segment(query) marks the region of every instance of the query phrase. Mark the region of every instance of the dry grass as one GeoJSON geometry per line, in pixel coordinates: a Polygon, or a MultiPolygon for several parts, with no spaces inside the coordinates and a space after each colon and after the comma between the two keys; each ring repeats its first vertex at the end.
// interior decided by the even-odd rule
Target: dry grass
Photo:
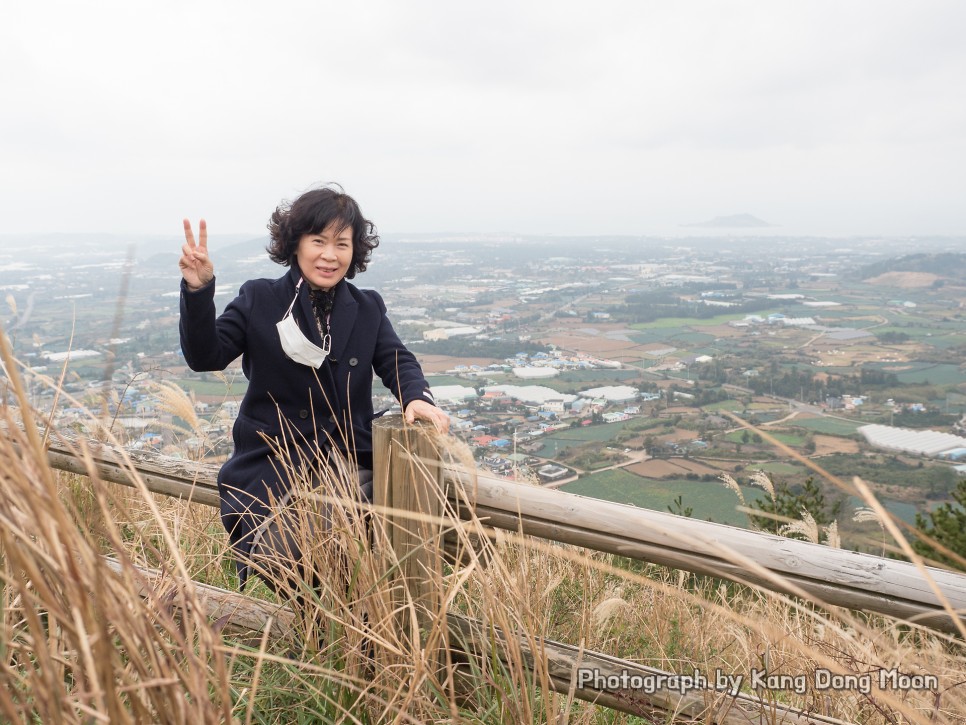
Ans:
{"type": "MultiPolygon", "coordinates": [[[[802,600],[504,532],[493,532],[444,511],[443,524],[461,541],[462,563],[444,567],[435,576],[442,604],[427,613],[400,586],[383,518],[375,516],[367,529],[362,506],[354,497],[352,470],[288,463],[297,488],[291,512],[307,571],[294,582],[277,582],[278,596],[259,584],[250,594],[295,604],[299,615],[293,639],[246,642],[218,632],[222,622],[210,622],[191,584],[174,585],[194,578],[225,586],[233,581],[224,538],[212,510],[154,497],[141,486],[132,491],[101,482],[91,466],[88,479],[52,473],[24,399],[0,412],[6,431],[0,442],[0,581],[3,602],[0,713],[9,722],[364,722],[599,723],[676,721],[672,714],[636,719],[586,704],[550,689],[550,674],[540,658],[530,664],[527,650],[538,652],[545,637],[675,672],[742,675],[746,692],[753,671],[804,677],[803,692],[774,688],[760,692],[764,698],[856,723],[966,723],[966,661],[961,640],[881,618],[820,609],[802,600]],[[904,673],[936,675],[938,688],[901,691],[870,689],[822,690],[815,686],[816,671],[860,675],[895,669],[904,673]],[[482,622],[492,656],[459,662],[435,645],[445,642],[450,612],[482,622]],[[134,565],[161,566],[173,584],[160,590],[147,586],[134,565]],[[107,566],[100,554],[112,550],[121,562],[119,574],[107,566]]],[[[779,722],[777,715],[764,713],[761,723],[779,722]]],[[[17,376],[11,375],[11,392],[18,398],[17,376]]]]}
{"type": "MultiPolygon", "coordinates": [[[[7,722],[126,722],[199,723],[228,721],[232,710],[226,657],[190,586],[155,591],[143,585],[113,514],[125,508],[93,474],[83,497],[71,497],[48,466],[42,441],[16,373],[11,375],[0,412],[4,434],[0,440],[0,565],[3,612],[0,640],[3,662],[0,671],[0,711],[7,722]],[[108,543],[122,561],[119,574],[112,571],[98,551],[102,542],[108,543]],[[15,409],[5,403],[10,392],[20,405],[15,409]]],[[[166,563],[172,573],[186,575],[177,555],[166,563]]],[[[158,528],[169,550],[178,549],[166,526],[158,528]]],[[[6,371],[15,369],[1,336],[6,371]]]]}

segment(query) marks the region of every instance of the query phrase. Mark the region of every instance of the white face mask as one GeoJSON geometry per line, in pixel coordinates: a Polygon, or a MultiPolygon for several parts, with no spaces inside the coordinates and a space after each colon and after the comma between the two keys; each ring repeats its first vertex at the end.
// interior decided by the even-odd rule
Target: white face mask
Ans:
{"type": "Polygon", "coordinates": [[[303,280],[300,279],[296,286],[296,295],[282,319],[276,324],[282,348],[288,358],[298,363],[315,368],[320,368],[331,350],[331,335],[325,335],[323,339],[323,347],[321,348],[316,345],[301,332],[295,319],[291,314],[303,280]]]}

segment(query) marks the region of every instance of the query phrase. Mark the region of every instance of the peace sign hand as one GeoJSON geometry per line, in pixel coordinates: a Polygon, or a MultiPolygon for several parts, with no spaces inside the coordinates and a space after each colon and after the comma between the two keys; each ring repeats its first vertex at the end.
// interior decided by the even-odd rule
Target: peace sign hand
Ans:
{"type": "Polygon", "coordinates": [[[196,245],[190,221],[184,218],[183,223],[186,242],[182,248],[182,255],[179,261],[179,265],[183,277],[189,290],[197,290],[207,285],[214,277],[213,266],[208,256],[207,241],[207,228],[205,220],[201,219],[199,223],[199,239],[196,245]]]}

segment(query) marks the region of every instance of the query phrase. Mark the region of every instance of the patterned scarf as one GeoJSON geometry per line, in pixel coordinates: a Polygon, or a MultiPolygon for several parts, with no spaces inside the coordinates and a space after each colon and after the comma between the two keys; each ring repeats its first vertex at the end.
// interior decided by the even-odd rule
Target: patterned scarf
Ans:
{"type": "Polygon", "coordinates": [[[330,334],[329,323],[331,313],[334,303],[335,289],[334,287],[329,290],[313,289],[310,290],[310,297],[320,336],[324,339],[327,334],[330,334]]]}

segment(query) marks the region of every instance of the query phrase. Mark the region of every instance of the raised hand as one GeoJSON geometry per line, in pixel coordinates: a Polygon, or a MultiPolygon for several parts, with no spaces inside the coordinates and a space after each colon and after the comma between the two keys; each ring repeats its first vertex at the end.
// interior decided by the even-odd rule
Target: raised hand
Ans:
{"type": "Polygon", "coordinates": [[[196,244],[190,221],[184,218],[183,223],[186,243],[182,246],[182,255],[179,261],[179,265],[183,277],[189,290],[197,290],[208,284],[214,277],[213,265],[208,255],[207,242],[207,229],[205,220],[201,219],[199,223],[199,232],[198,243],[196,244]]]}

